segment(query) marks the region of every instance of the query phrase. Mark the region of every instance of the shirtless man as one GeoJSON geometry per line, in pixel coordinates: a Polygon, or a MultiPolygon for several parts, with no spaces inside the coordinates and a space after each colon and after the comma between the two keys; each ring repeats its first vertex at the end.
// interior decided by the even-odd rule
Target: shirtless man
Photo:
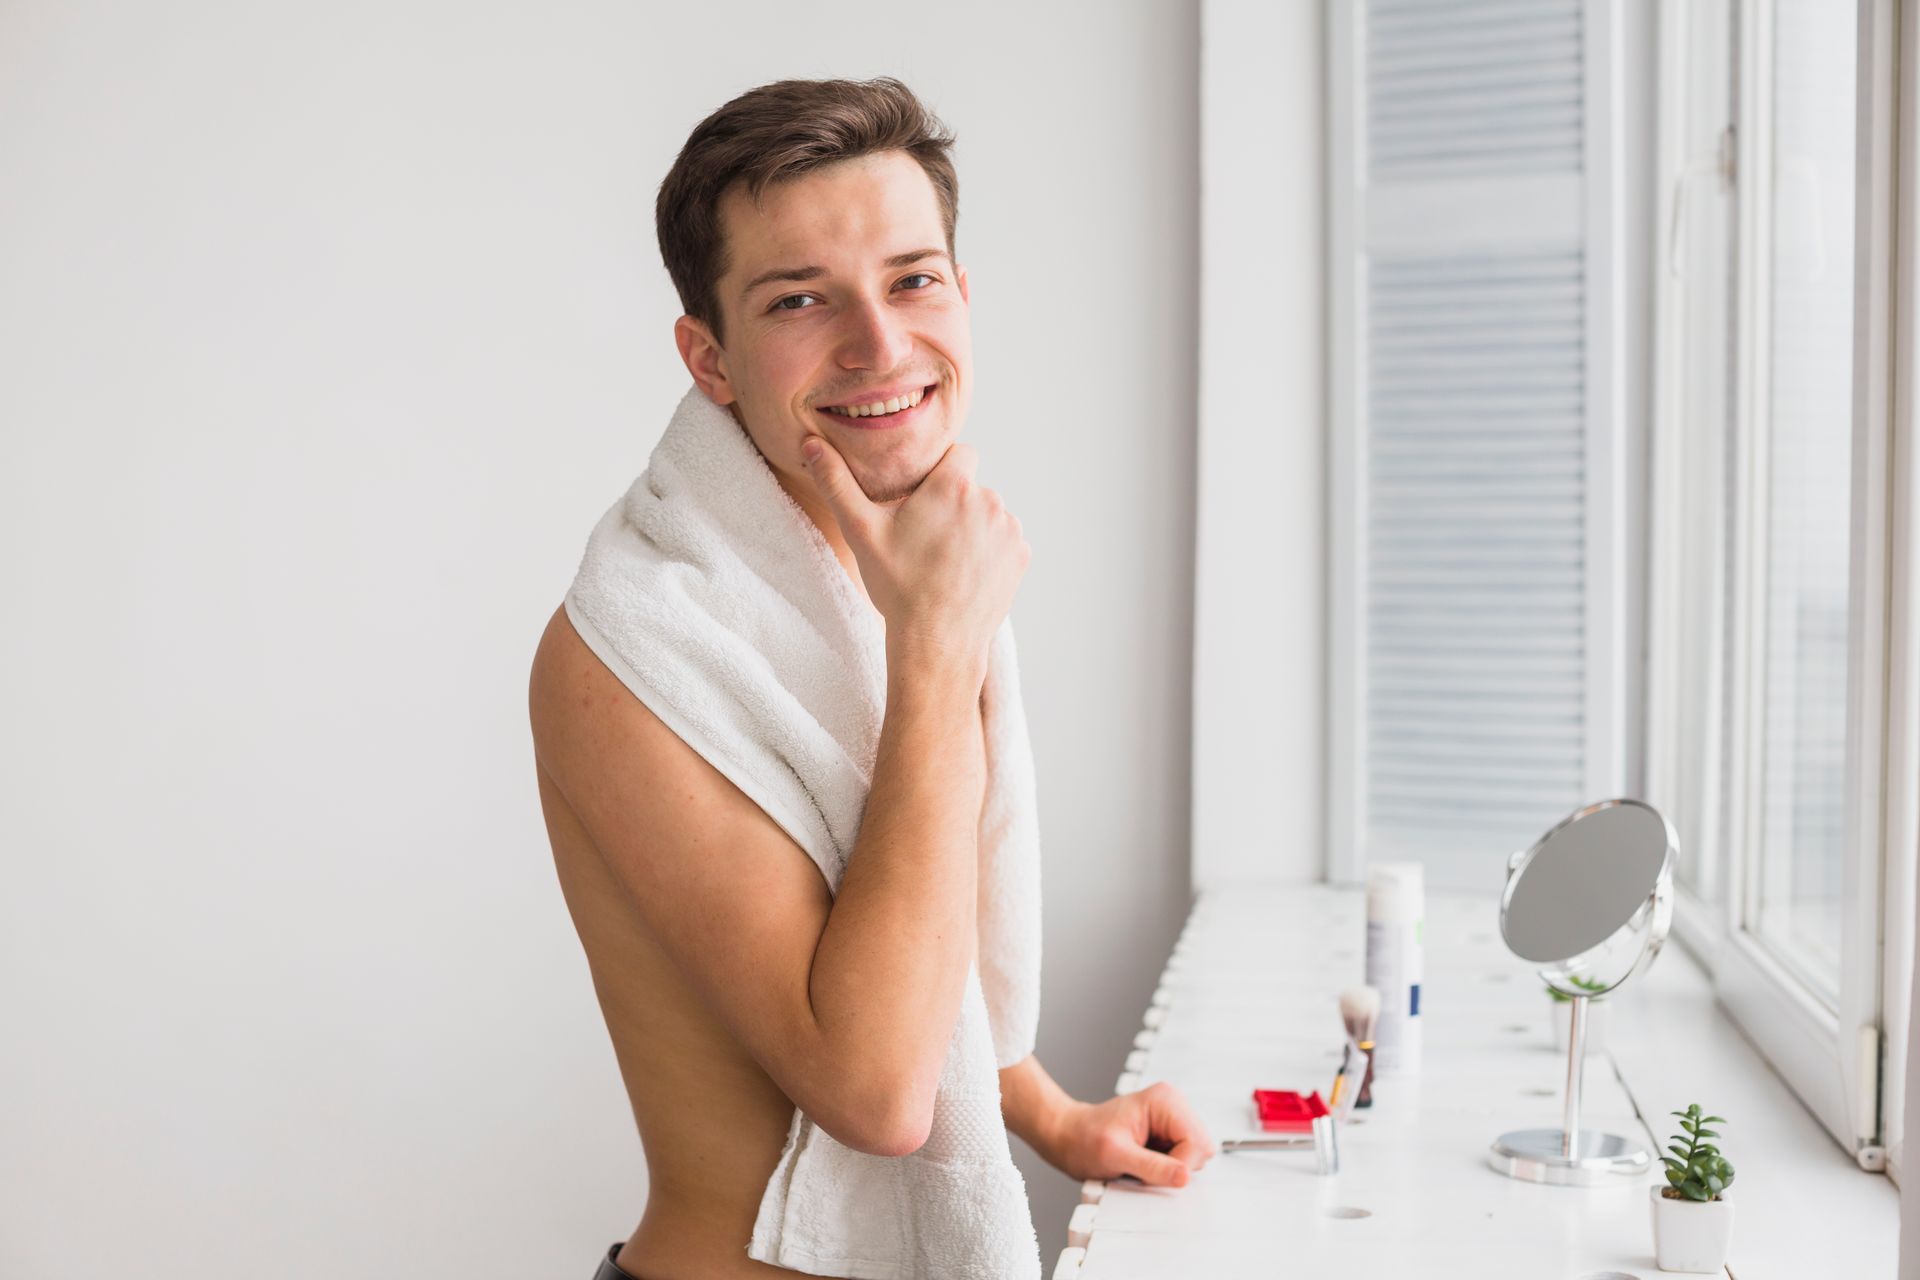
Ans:
{"type": "MultiPolygon", "coordinates": [[[[646,1280],[798,1274],[746,1258],[745,1245],[796,1105],[845,1146],[893,1157],[920,1147],[975,946],[976,838],[986,779],[979,701],[991,641],[1029,558],[1018,523],[993,492],[973,482],[976,452],[957,441],[972,389],[967,271],[953,260],[956,189],[943,129],[897,81],[772,84],[729,103],[694,132],[659,193],[661,247],[687,312],[674,325],[679,352],[700,389],[731,412],[885,620],[889,688],[868,803],[837,899],[805,853],[764,812],[652,714],[596,657],[557,609],[540,640],[529,683],[539,791],[564,896],[585,951],[647,1157],[650,1190],[641,1222],[613,1257],[619,1273],[646,1280]],[[884,431],[833,408],[883,402],[919,388],[925,399],[884,431]]],[[[1216,1149],[1177,1091],[1165,1083],[1094,1104],[1071,1099],[1032,1056],[999,1072],[1005,1126],[1071,1179],[1134,1177],[1153,1185],[1182,1186],[1216,1149]]]]}

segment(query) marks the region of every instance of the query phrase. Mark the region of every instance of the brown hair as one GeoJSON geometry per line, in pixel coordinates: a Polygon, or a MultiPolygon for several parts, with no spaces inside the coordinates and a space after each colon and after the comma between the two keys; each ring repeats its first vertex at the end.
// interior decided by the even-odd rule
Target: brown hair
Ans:
{"type": "Polygon", "coordinates": [[[954,136],[899,79],[884,77],[870,80],[783,80],[750,90],[715,110],[693,130],[660,188],[656,199],[656,224],[661,253],[686,313],[706,323],[719,341],[724,341],[717,285],[729,266],[719,211],[721,197],[738,181],[750,199],[757,201],[768,186],[797,177],[823,165],[892,149],[906,150],[924,169],[939,201],[948,254],[953,255],[958,201],[957,176],[948,153],[954,136]]]}

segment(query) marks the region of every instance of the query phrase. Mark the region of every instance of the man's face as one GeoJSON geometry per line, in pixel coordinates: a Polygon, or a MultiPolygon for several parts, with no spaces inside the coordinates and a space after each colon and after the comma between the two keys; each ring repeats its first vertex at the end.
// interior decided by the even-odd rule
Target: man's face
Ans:
{"type": "Polygon", "coordinates": [[[676,329],[683,357],[704,391],[718,403],[730,406],[790,493],[811,495],[798,448],[809,432],[821,435],[840,452],[871,501],[888,502],[909,496],[957,437],[971,399],[971,355],[966,273],[948,258],[938,201],[928,177],[911,155],[895,150],[832,164],[766,190],[757,206],[737,187],[722,197],[721,218],[730,264],[718,287],[727,343],[722,349],[699,321],[683,316],[676,329]],[[867,406],[895,401],[903,406],[912,406],[867,414],[867,406]]]}

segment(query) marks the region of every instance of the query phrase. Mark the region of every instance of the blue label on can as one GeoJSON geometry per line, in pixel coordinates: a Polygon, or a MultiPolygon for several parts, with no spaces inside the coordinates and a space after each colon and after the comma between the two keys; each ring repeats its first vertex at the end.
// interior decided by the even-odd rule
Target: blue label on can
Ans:
{"type": "Polygon", "coordinates": [[[1410,1003],[1409,1016],[1418,1016],[1420,1012],[1420,997],[1421,989],[1418,983],[1411,985],[1410,992],[1410,1003]]]}

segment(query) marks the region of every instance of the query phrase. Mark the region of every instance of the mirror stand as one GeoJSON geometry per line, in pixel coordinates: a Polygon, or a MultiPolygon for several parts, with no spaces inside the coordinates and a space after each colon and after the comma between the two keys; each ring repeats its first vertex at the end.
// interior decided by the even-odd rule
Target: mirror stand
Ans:
{"type": "Polygon", "coordinates": [[[1646,1149],[1618,1135],[1583,1131],[1579,1123],[1589,995],[1571,994],[1569,1056],[1563,1129],[1531,1129],[1504,1133],[1492,1145],[1490,1162],[1496,1170],[1516,1179],[1559,1185],[1597,1185],[1621,1175],[1633,1176],[1646,1172],[1652,1161],[1646,1149]]]}

